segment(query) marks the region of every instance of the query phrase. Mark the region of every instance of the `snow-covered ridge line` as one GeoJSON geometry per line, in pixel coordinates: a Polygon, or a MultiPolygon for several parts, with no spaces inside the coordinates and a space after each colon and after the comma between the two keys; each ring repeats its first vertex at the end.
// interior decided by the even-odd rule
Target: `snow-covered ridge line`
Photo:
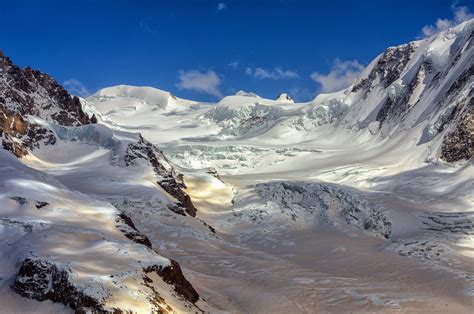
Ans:
{"type": "MultiPolygon", "coordinates": [[[[353,85],[344,90],[330,94],[321,94],[309,103],[292,103],[286,93],[276,100],[264,99],[254,94],[241,91],[234,95],[225,97],[212,106],[183,101],[184,106],[161,106],[157,111],[140,105],[140,100],[148,103],[146,94],[137,102],[136,97],[140,96],[142,88],[118,86],[102,91],[112,99],[103,98],[100,102],[95,95],[85,101],[95,106],[104,118],[103,123],[120,128],[130,124],[126,119],[137,119],[136,128],[143,130],[150,128],[163,118],[179,113],[184,118],[179,120],[181,125],[188,115],[192,115],[197,119],[189,128],[197,142],[206,138],[215,140],[230,139],[246,139],[258,137],[281,137],[287,133],[317,131],[322,128],[348,129],[363,136],[367,133],[380,139],[393,138],[395,142],[402,137],[416,138],[416,145],[425,145],[430,152],[430,159],[440,159],[450,162],[461,162],[472,158],[474,147],[468,135],[473,129],[473,110],[472,99],[474,64],[473,32],[474,19],[428,38],[389,48],[370,63],[353,85]],[[205,132],[192,132],[198,123],[205,132]],[[123,105],[117,103],[115,98],[120,98],[123,105]],[[129,94],[134,96],[124,97],[129,94]]],[[[151,131],[144,136],[154,136],[151,131]]],[[[190,140],[190,136],[180,138],[190,140]]]]}
{"type": "MultiPolygon", "coordinates": [[[[2,275],[0,279],[0,288],[7,299],[22,297],[45,302],[34,309],[46,312],[49,301],[67,306],[79,312],[174,312],[199,311],[207,306],[184,276],[178,263],[162,256],[154,250],[152,241],[138,229],[130,217],[120,211],[106,199],[96,196],[99,191],[123,195],[127,185],[132,192],[147,193],[159,201],[160,206],[172,216],[196,216],[196,209],[185,191],[182,175],[175,170],[160,150],[137,133],[116,131],[97,123],[94,113],[89,116],[83,111],[79,98],[70,96],[64,88],[46,74],[27,68],[23,69],[14,65],[10,59],[0,53],[0,139],[4,149],[0,150],[0,184],[2,191],[0,197],[3,209],[0,219],[2,275]],[[101,186],[92,193],[82,190],[84,186],[90,187],[97,183],[101,186]]],[[[21,312],[24,300],[12,305],[21,312]]],[[[210,234],[208,225],[196,219],[210,234]]]]}
{"type": "MultiPolygon", "coordinates": [[[[165,272],[176,272],[176,282],[184,280],[176,263],[163,257],[139,241],[129,241],[130,222],[118,218],[122,215],[109,203],[95,200],[84,194],[73,191],[61,184],[53,177],[25,166],[5,151],[1,149],[1,184],[4,188],[0,198],[4,207],[0,221],[2,237],[1,245],[3,271],[10,270],[9,279],[1,284],[12,282],[12,290],[23,296],[40,301],[49,300],[69,305],[78,311],[113,311],[170,309],[168,302],[174,303],[173,298],[184,298],[182,286],[175,286],[177,296],[172,297],[174,281],[165,272]],[[162,279],[153,283],[142,280],[152,272],[162,279]],[[141,300],[141,307],[133,307],[134,300],[141,300]],[[149,286],[140,288],[142,282],[149,286]]],[[[186,300],[190,306],[200,298],[194,290],[195,296],[186,300]]]]}

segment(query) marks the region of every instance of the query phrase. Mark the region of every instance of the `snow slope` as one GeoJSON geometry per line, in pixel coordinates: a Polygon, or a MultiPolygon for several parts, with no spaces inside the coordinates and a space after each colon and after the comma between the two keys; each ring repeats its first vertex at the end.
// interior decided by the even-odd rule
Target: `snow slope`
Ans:
{"type": "Polygon", "coordinates": [[[185,312],[206,311],[210,309],[185,277],[178,263],[163,256],[155,249],[149,238],[138,230],[133,220],[119,204],[125,204],[135,197],[156,204],[156,210],[171,220],[183,219],[195,224],[195,228],[212,234],[211,227],[195,217],[196,210],[184,188],[182,177],[167,160],[161,151],[138,134],[115,131],[103,125],[97,125],[95,115],[89,117],[83,112],[78,97],[72,97],[53,79],[47,75],[29,68],[19,68],[1,54],[0,138],[3,148],[0,152],[0,202],[3,206],[0,217],[1,249],[0,302],[2,311],[68,312],[68,308],[77,312],[185,312]]]}
{"type": "MultiPolygon", "coordinates": [[[[163,149],[166,156],[183,172],[187,190],[198,209],[197,215],[216,230],[216,238],[193,232],[194,241],[187,236],[191,231],[178,231],[160,241],[163,252],[180,260],[192,273],[192,278],[203,290],[206,299],[217,308],[240,312],[349,311],[436,311],[469,312],[472,306],[474,291],[473,263],[474,239],[472,186],[474,175],[472,163],[473,143],[473,34],[474,20],[470,20],[427,39],[389,48],[375,59],[349,88],[332,94],[321,94],[307,104],[265,99],[251,93],[242,92],[222,98],[218,103],[196,103],[151,111],[139,108],[134,112],[119,110],[110,114],[103,112],[99,122],[119,130],[138,131],[163,149]]],[[[140,219],[143,227],[157,238],[151,223],[140,219]]],[[[85,100],[96,105],[94,97],[85,100]]]]}
{"type": "MultiPolygon", "coordinates": [[[[0,220],[2,237],[1,246],[1,286],[3,310],[32,311],[30,305],[21,301],[4,303],[7,298],[17,299],[10,288],[10,284],[21,295],[38,300],[50,300],[65,304],[72,303],[77,310],[109,310],[119,309],[146,313],[162,308],[186,311],[196,308],[194,304],[186,302],[181,296],[152,269],[163,269],[171,265],[170,261],[145,245],[131,241],[125,234],[135,232],[116,208],[108,202],[95,199],[87,195],[70,189],[61,183],[54,177],[25,166],[5,151],[0,151],[2,195],[0,197],[3,205],[2,216],[0,220]],[[62,295],[58,290],[69,289],[74,291],[68,295],[62,295]],[[42,283],[36,276],[52,276],[42,283]],[[152,282],[145,281],[147,277],[153,278],[152,282]],[[60,281],[54,276],[64,276],[60,281]]],[[[49,312],[50,304],[36,304],[34,310],[49,312]]],[[[65,308],[56,307],[58,311],[67,311],[65,308]]],[[[106,188],[106,181],[101,186],[106,188]]],[[[73,167],[70,163],[67,168],[73,167]]]]}
{"type": "Polygon", "coordinates": [[[120,86],[106,88],[78,103],[49,77],[31,70],[16,67],[3,58],[0,136],[4,150],[0,151],[0,202],[5,207],[0,219],[0,273],[1,305],[9,311],[63,312],[71,308],[90,310],[205,312],[363,312],[386,311],[470,313],[474,298],[474,201],[472,195],[474,168],[472,164],[473,19],[427,39],[389,48],[374,60],[350,88],[331,94],[321,94],[308,103],[294,103],[283,93],[275,101],[244,92],[222,98],[218,103],[202,103],[176,98],[169,93],[148,87],[120,86]],[[26,107],[28,96],[39,100],[26,107]]]}

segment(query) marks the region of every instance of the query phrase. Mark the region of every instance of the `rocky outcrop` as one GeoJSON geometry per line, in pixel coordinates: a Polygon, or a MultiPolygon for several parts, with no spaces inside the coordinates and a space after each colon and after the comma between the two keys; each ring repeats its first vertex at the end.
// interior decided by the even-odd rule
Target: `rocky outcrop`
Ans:
{"type": "MultiPolygon", "coordinates": [[[[9,198],[15,201],[19,204],[21,205],[25,205],[30,203],[30,200],[29,200],[24,197],[18,196],[14,196],[9,198]]],[[[44,207],[49,205],[49,203],[47,202],[42,201],[34,200],[34,207],[35,205],[36,209],[40,209],[44,207]]]]}
{"type": "Polygon", "coordinates": [[[286,93],[281,93],[277,96],[276,101],[286,103],[294,103],[294,101],[291,96],[290,96],[286,93]]]}
{"type": "Polygon", "coordinates": [[[416,48],[415,42],[409,44],[403,45],[396,47],[390,47],[380,56],[376,64],[368,76],[368,77],[360,80],[353,86],[351,92],[357,92],[364,89],[365,98],[374,86],[381,83],[386,88],[398,79],[410,60],[416,48]]]}
{"type": "MultiPolygon", "coordinates": [[[[139,158],[146,160],[154,170],[157,182],[169,195],[175,211],[183,215],[196,215],[196,209],[186,193],[182,175],[176,172],[159,149],[141,137],[135,141],[133,135],[127,140],[113,139],[113,132],[104,126],[92,126],[97,120],[94,115],[89,118],[82,109],[79,99],[72,96],[52,78],[46,74],[27,68],[22,69],[14,65],[10,59],[0,53],[0,140],[3,147],[20,157],[43,145],[54,145],[58,141],[82,141],[92,145],[104,145],[120,157],[120,165],[128,166],[139,158]],[[117,145],[111,148],[111,143],[117,145]]],[[[136,285],[132,285],[135,295],[140,295],[142,304],[157,313],[174,312],[173,308],[167,304],[163,292],[173,288],[177,295],[169,296],[179,307],[183,306],[191,311],[198,309],[193,303],[199,300],[199,296],[189,282],[185,279],[177,262],[167,260],[152,249],[152,244],[149,238],[138,230],[130,217],[119,211],[110,223],[118,228],[131,242],[120,235],[116,241],[109,235],[107,245],[118,247],[121,252],[130,249],[141,255],[136,257],[125,255],[124,259],[129,259],[125,269],[119,269],[124,272],[118,275],[113,268],[103,276],[110,276],[110,280],[89,282],[77,274],[78,261],[71,256],[53,256],[29,257],[20,262],[19,268],[11,285],[12,290],[25,297],[40,301],[48,300],[68,306],[78,313],[121,313],[128,312],[128,308],[111,308],[107,301],[116,296],[117,291],[130,283],[123,278],[131,273],[136,285]],[[152,270],[163,279],[153,282],[148,276],[152,270]],[[151,260],[152,266],[145,273],[143,260],[151,260]]],[[[37,215],[49,210],[49,203],[42,200],[31,200],[24,197],[12,195],[11,200],[16,202],[22,209],[34,210],[37,215]]],[[[55,224],[49,220],[25,224],[20,221],[3,221],[11,225],[20,225],[26,234],[31,234],[37,225],[54,228],[55,224]]],[[[106,240],[102,234],[97,239],[106,240]]],[[[112,264],[117,255],[110,259],[112,264]]],[[[117,253],[112,250],[110,254],[117,253]]]]}
{"type": "Polygon", "coordinates": [[[177,200],[176,207],[170,208],[177,213],[183,215],[186,213],[195,218],[197,211],[188,194],[184,190],[186,187],[183,180],[183,175],[175,171],[166,158],[161,150],[146,140],[141,135],[137,143],[133,143],[128,146],[125,158],[126,165],[131,164],[135,159],[139,158],[147,160],[153,168],[157,179],[157,183],[169,194],[177,200]]]}
{"type": "MultiPolygon", "coordinates": [[[[75,313],[129,313],[129,309],[111,308],[105,304],[109,296],[106,288],[102,293],[94,292],[90,288],[78,286],[73,279],[76,275],[70,268],[58,265],[53,262],[43,258],[32,257],[23,260],[11,286],[11,289],[22,296],[39,301],[50,301],[63,304],[73,309],[75,313]]],[[[155,284],[149,276],[153,272],[166,283],[172,286],[177,295],[182,299],[189,309],[196,312],[201,310],[194,304],[201,299],[198,294],[184,276],[177,261],[171,260],[171,264],[167,266],[153,265],[143,269],[143,281],[142,285],[146,287],[147,300],[155,313],[162,313],[175,312],[155,288],[155,284]]],[[[115,278],[112,274],[109,278],[115,278]]]]}
{"type": "Polygon", "coordinates": [[[206,169],[206,173],[212,176],[222,182],[223,182],[223,181],[220,176],[216,169],[213,167],[209,167],[206,169]]]}
{"type": "Polygon", "coordinates": [[[424,129],[418,140],[419,145],[435,140],[429,147],[430,158],[440,158],[445,161],[452,162],[473,159],[472,124],[474,59],[472,58],[474,41],[474,24],[471,20],[428,38],[407,44],[389,48],[375,60],[364,73],[346,92],[353,102],[344,121],[345,125],[352,128],[367,127],[371,134],[378,134],[384,138],[396,136],[403,132],[409,131],[421,125],[424,129]]]}
{"type": "Polygon", "coordinates": [[[77,126],[91,123],[90,119],[82,110],[81,104],[78,98],[72,96],[59,84],[49,75],[33,69],[29,67],[21,68],[13,64],[11,60],[0,52],[0,103],[4,111],[8,111],[12,113],[16,113],[22,116],[29,115],[36,116],[48,121],[67,126],[77,126]]]}
{"type": "Polygon", "coordinates": [[[37,124],[26,121],[22,116],[16,113],[10,114],[4,111],[4,108],[0,105],[0,138],[2,142],[2,147],[16,155],[17,157],[21,157],[27,154],[29,150],[39,147],[40,143],[44,143],[46,145],[52,145],[57,141],[51,130],[44,128],[37,124]]]}
{"type": "Polygon", "coordinates": [[[148,237],[139,232],[135,225],[130,217],[123,213],[120,213],[117,218],[116,221],[118,223],[117,228],[123,232],[126,237],[135,242],[146,246],[151,249],[152,248],[152,244],[148,237]]]}
{"type": "Polygon", "coordinates": [[[382,123],[388,119],[396,119],[403,120],[403,119],[411,108],[410,101],[413,95],[414,90],[423,82],[427,74],[431,71],[432,67],[429,62],[423,62],[419,67],[416,74],[402,91],[397,91],[395,86],[393,86],[388,90],[388,94],[386,100],[377,114],[376,121],[382,123]]]}
{"type": "Polygon", "coordinates": [[[471,107],[460,120],[452,131],[449,132],[444,138],[441,147],[441,158],[448,162],[455,162],[463,160],[470,160],[474,155],[474,103],[472,97],[469,106],[471,107]]]}
{"type": "Polygon", "coordinates": [[[189,282],[184,276],[178,263],[171,259],[171,265],[164,267],[155,265],[145,268],[144,271],[146,273],[150,273],[154,272],[160,276],[163,280],[165,282],[173,286],[176,293],[184,299],[194,304],[199,300],[199,295],[189,282]]]}
{"type": "Polygon", "coordinates": [[[21,68],[13,64],[11,60],[0,51],[0,137],[3,148],[10,151],[19,157],[26,155],[29,150],[36,148],[42,143],[46,145],[54,144],[56,140],[52,132],[36,123],[30,122],[26,116],[32,116],[64,126],[78,126],[96,122],[95,117],[89,118],[82,110],[81,103],[77,97],[73,97],[49,75],[33,69],[29,67],[21,68]]]}
{"type": "Polygon", "coordinates": [[[40,201],[35,201],[35,207],[38,209],[40,209],[44,207],[49,205],[49,203],[48,202],[40,201]]]}
{"type": "Polygon", "coordinates": [[[105,313],[103,306],[104,301],[88,295],[73,284],[71,277],[71,270],[67,268],[62,268],[47,260],[36,258],[27,258],[22,262],[20,267],[11,286],[12,290],[25,297],[40,301],[44,301],[48,300],[66,305],[72,308],[77,313],[87,313],[91,312],[98,313],[105,313]]]}

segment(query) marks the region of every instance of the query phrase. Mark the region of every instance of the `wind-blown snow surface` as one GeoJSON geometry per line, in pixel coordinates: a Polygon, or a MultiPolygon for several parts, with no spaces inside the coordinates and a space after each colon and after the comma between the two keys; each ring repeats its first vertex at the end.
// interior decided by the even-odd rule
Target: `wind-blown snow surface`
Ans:
{"type": "MultiPolygon", "coordinates": [[[[264,99],[254,94],[241,92],[224,98],[215,104],[181,100],[157,89],[119,86],[103,90],[83,101],[85,111],[96,114],[101,123],[117,130],[142,133],[144,137],[163,148],[168,158],[184,172],[186,185],[201,218],[217,230],[215,236],[194,220],[175,222],[166,220],[151,196],[130,193],[130,200],[116,200],[116,205],[130,214],[139,229],[166,255],[177,259],[187,269],[186,274],[208,302],[217,308],[233,311],[258,312],[404,310],[469,312],[472,308],[474,293],[473,169],[471,160],[459,159],[452,163],[445,163],[446,140],[461,125],[472,123],[473,65],[473,20],[429,38],[389,49],[375,59],[353,85],[340,92],[317,96],[312,102],[299,104],[286,101],[264,99]]],[[[69,169],[57,174],[60,181],[86,193],[109,199],[115,198],[89,183],[95,175],[79,176],[80,170],[69,169]]]]}
{"type": "MultiPolygon", "coordinates": [[[[158,275],[163,268],[174,267],[171,261],[160,255],[147,244],[148,239],[140,234],[127,215],[127,204],[134,204],[134,199],[139,199],[142,204],[147,204],[147,215],[165,216],[160,221],[177,219],[168,208],[172,201],[166,193],[156,183],[156,176],[146,161],[137,161],[133,166],[125,167],[123,160],[128,142],[136,142],[138,135],[111,130],[102,125],[88,125],[81,127],[66,127],[52,124],[37,118],[32,118],[36,122],[52,130],[58,140],[54,146],[44,146],[24,157],[22,161],[31,167],[26,166],[5,150],[0,150],[0,177],[2,213],[0,220],[1,247],[0,264],[0,283],[2,308],[7,311],[68,312],[69,308],[46,302],[39,304],[27,299],[21,300],[10,288],[27,297],[39,300],[48,300],[68,304],[80,311],[88,310],[127,311],[149,313],[160,309],[184,312],[210,309],[199,298],[192,303],[181,295],[180,291],[167,279],[158,275]],[[41,286],[42,280],[49,286],[41,286]],[[17,274],[18,263],[22,266],[17,274]],[[32,266],[37,268],[32,275],[32,266]],[[45,273],[38,273],[40,268],[45,273]]],[[[198,223],[194,228],[208,231],[207,227],[198,223]]]]}

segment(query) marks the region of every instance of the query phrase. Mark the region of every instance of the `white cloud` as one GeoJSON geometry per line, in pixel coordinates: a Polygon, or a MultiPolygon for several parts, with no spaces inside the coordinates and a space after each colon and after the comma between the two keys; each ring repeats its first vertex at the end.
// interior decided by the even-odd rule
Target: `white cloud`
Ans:
{"type": "Polygon", "coordinates": [[[62,84],[66,90],[68,90],[71,94],[82,97],[86,97],[90,95],[92,94],[88,91],[88,90],[79,80],[72,78],[63,82],[63,84],[62,84]]]}
{"type": "Polygon", "coordinates": [[[467,6],[461,6],[459,7],[454,4],[451,7],[453,14],[452,19],[437,19],[434,25],[427,25],[422,28],[422,32],[424,36],[428,37],[452,27],[456,26],[458,24],[470,19],[474,18],[474,14],[472,14],[467,6]]]}
{"type": "Polygon", "coordinates": [[[222,94],[219,88],[221,82],[219,77],[214,71],[210,70],[206,72],[201,72],[197,70],[190,70],[186,71],[180,70],[178,77],[180,81],[176,86],[181,89],[191,90],[207,94],[218,97],[222,97],[222,94]]]}
{"type": "Polygon", "coordinates": [[[218,3],[217,8],[218,11],[221,11],[227,9],[227,5],[225,3],[221,2],[222,3],[218,3]]]}
{"type": "Polygon", "coordinates": [[[233,69],[237,69],[239,65],[239,61],[235,60],[237,61],[233,61],[228,64],[228,66],[232,67],[233,69]]]}
{"type": "Polygon", "coordinates": [[[355,81],[363,70],[364,66],[357,61],[342,61],[338,59],[335,59],[333,66],[328,74],[323,74],[316,72],[312,73],[310,77],[321,86],[321,92],[326,93],[337,91],[346,88],[355,81]]]}
{"type": "Polygon", "coordinates": [[[293,70],[284,70],[280,67],[276,67],[275,69],[271,70],[266,69],[262,68],[255,68],[247,67],[245,73],[250,76],[252,76],[257,79],[270,79],[274,80],[283,79],[297,78],[299,76],[297,72],[293,70]]]}

